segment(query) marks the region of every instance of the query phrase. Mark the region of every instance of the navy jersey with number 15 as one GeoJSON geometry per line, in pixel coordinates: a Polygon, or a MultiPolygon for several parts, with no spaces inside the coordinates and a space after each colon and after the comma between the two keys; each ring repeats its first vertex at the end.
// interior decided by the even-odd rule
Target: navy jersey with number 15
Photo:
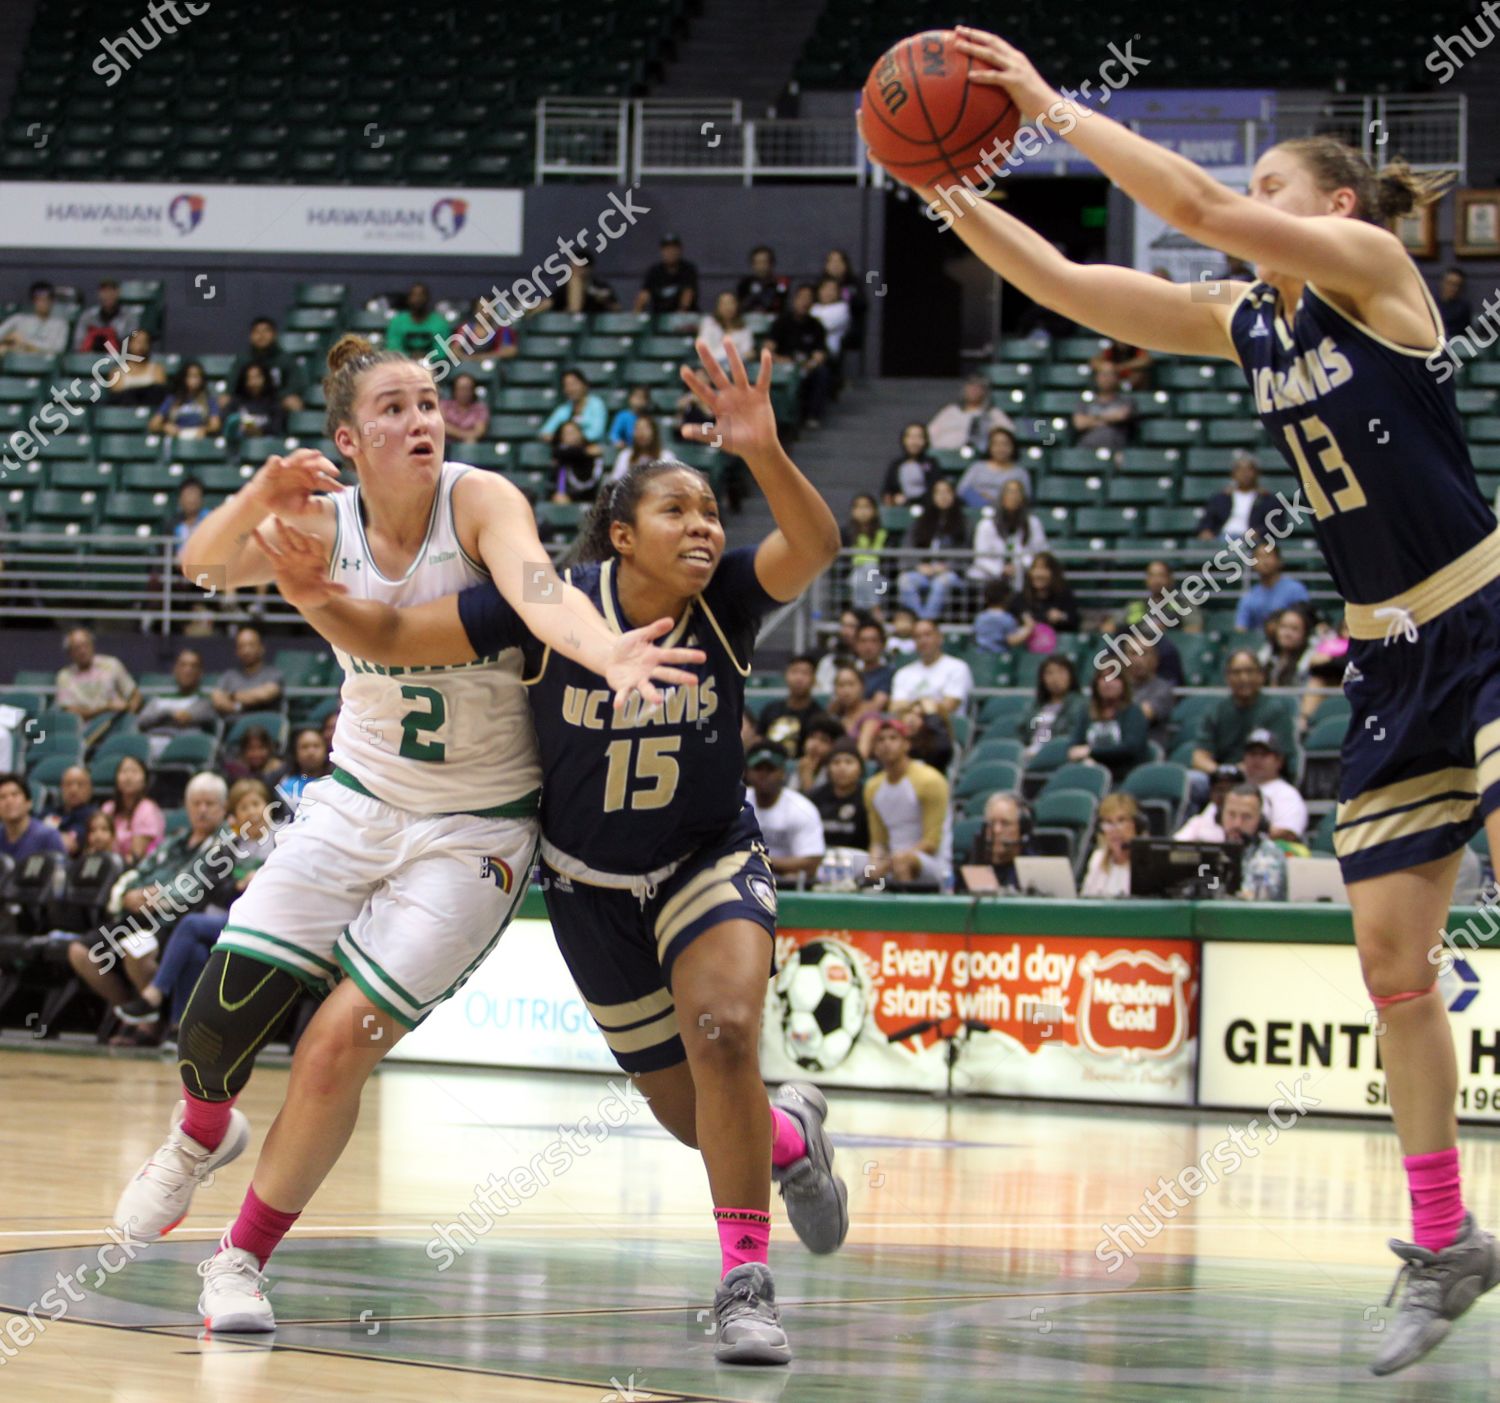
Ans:
{"type": "MultiPolygon", "coordinates": [[[[599,675],[545,648],[531,635],[491,583],[478,584],[459,595],[459,614],[476,654],[487,657],[501,647],[521,645],[543,772],[541,822],[545,842],[582,866],[614,874],[643,875],[674,863],[719,835],[738,819],[744,803],[741,720],[751,652],[761,619],[780,604],[762,588],[754,569],[755,547],[726,551],[706,589],[691,601],[677,625],[658,646],[701,648],[708,661],[687,669],[701,678],[697,687],[661,687],[665,704],[649,715],[635,694],[621,712],[613,710],[611,690],[599,675]]],[[[630,629],[619,603],[616,559],[571,569],[567,578],[596,606],[613,632],[630,629]]]]}

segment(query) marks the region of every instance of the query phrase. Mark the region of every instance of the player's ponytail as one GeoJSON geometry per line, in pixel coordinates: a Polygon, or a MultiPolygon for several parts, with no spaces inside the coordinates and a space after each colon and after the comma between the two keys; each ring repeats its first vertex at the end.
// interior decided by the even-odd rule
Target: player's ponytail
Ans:
{"type": "Polygon", "coordinates": [[[646,487],[653,478],[667,472],[686,471],[702,474],[690,466],[671,459],[653,459],[631,467],[623,477],[603,484],[568,558],[568,564],[575,565],[606,561],[617,554],[611,536],[610,528],[616,520],[634,525],[637,507],[646,487]]]}
{"type": "Polygon", "coordinates": [[[417,363],[394,349],[378,349],[365,338],[351,333],[339,337],[327,352],[328,373],[322,382],[327,406],[326,434],[331,440],[341,425],[354,425],[355,418],[353,408],[360,380],[365,372],[383,363],[417,363]]]}
{"type": "Polygon", "coordinates": [[[1355,217],[1385,227],[1394,219],[1437,200],[1455,179],[1451,172],[1416,172],[1403,160],[1390,161],[1376,173],[1361,152],[1334,137],[1325,135],[1291,139],[1278,145],[1309,168],[1320,191],[1328,192],[1347,187],[1356,194],[1355,217]]]}

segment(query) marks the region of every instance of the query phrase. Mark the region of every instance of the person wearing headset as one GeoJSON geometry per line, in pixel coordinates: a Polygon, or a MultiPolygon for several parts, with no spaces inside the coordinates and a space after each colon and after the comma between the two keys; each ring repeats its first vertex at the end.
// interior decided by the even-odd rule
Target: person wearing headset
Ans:
{"type": "Polygon", "coordinates": [[[1224,798],[1221,819],[1225,843],[1242,845],[1241,868],[1241,889],[1234,895],[1247,900],[1285,900],[1287,889],[1286,855],[1270,837],[1261,791],[1254,783],[1246,782],[1234,786],[1224,798]]]}
{"type": "MultiPolygon", "coordinates": [[[[984,806],[984,826],[976,835],[967,861],[971,865],[992,867],[1001,891],[1020,892],[1020,884],[1015,865],[1017,856],[1031,855],[1032,815],[1029,806],[1017,795],[1003,791],[991,793],[984,806]]],[[[968,889],[960,871],[957,884],[962,891],[968,889]]]]}

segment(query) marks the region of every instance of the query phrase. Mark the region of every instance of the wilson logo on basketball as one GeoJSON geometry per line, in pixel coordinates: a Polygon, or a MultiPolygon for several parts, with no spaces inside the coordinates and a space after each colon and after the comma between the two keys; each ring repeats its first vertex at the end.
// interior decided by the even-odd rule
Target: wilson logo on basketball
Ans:
{"type": "Polygon", "coordinates": [[[888,112],[894,115],[909,101],[909,96],[899,77],[896,50],[891,50],[883,57],[876,74],[876,79],[880,89],[880,94],[888,112]]]}
{"type": "Polygon", "coordinates": [[[1144,1057],[1166,1058],[1176,1052],[1189,1033],[1189,1010],[1184,988],[1192,972],[1186,961],[1176,953],[1165,959],[1149,951],[1119,951],[1103,957],[1094,952],[1085,955],[1078,968],[1082,982],[1077,1015],[1080,1042],[1093,1053],[1132,1060],[1144,1057]]]}

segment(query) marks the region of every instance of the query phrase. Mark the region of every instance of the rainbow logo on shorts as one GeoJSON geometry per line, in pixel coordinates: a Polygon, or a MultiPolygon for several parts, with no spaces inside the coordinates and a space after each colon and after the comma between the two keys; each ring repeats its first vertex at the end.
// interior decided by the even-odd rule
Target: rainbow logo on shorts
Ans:
{"type": "Polygon", "coordinates": [[[514,877],[511,867],[503,860],[497,857],[484,857],[481,878],[493,878],[498,888],[507,893],[513,891],[514,877]]]}

